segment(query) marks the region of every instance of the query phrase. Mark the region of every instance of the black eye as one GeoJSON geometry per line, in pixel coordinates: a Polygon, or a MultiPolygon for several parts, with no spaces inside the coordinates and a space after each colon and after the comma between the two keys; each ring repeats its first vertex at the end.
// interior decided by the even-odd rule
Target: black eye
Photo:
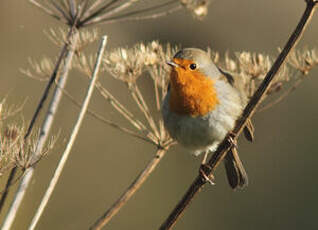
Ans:
{"type": "Polygon", "coordinates": [[[195,70],[197,68],[196,64],[192,63],[193,64],[189,64],[191,65],[189,66],[191,70],[195,70]]]}

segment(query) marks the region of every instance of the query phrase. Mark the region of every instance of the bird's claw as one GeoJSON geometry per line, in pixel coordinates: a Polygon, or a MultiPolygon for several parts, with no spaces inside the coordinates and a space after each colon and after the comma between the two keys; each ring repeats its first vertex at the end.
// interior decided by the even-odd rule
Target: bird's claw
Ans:
{"type": "Polygon", "coordinates": [[[235,147],[233,148],[237,148],[237,141],[233,138],[235,137],[234,133],[230,132],[229,134],[229,138],[228,139],[230,143],[235,147]]]}
{"type": "Polygon", "coordinates": [[[211,167],[209,165],[205,164],[201,164],[200,171],[199,169],[200,174],[204,179],[204,180],[208,182],[212,185],[215,185],[214,181],[214,177],[211,173],[210,176],[207,175],[206,170],[211,170],[211,167]]]}

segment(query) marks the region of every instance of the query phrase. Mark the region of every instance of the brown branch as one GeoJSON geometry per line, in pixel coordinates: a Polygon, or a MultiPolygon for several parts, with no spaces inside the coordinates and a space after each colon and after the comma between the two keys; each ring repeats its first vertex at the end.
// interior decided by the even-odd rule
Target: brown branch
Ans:
{"type": "Polygon", "coordinates": [[[170,143],[163,146],[165,147],[159,147],[155,155],[149,162],[146,166],[144,170],[140,173],[130,186],[124,192],[116,202],[114,202],[112,206],[88,229],[93,230],[99,230],[103,228],[119,211],[134,194],[137,191],[150,175],[156,167],[174,142],[168,142],[170,143]]]}
{"type": "MultiPolygon", "coordinates": [[[[245,125],[247,120],[253,115],[263,96],[269,88],[271,82],[288,55],[292,48],[296,45],[313,14],[316,6],[318,2],[311,0],[306,0],[307,5],[305,10],[296,28],[290,37],[284,48],[278,57],[258,89],[250,100],[248,104],[245,108],[241,117],[237,122],[231,134],[228,134],[222,142],[218,147],[216,151],[209,160],[207,164],[204,168],[207,176],[211,177],[213,172],[223,159],[227,153],[228,150],[232,147],[232,143],[231,139],[236,139],[241,132],[245,125]]],[[[178,219],[187,207],[194,197],[203,187],[207,182],[207,181],[202,174],[199,174],[187,191],[181,200],[162,225],[161,224],[160,230],[171,229],[175,224],[178,219]]]]}

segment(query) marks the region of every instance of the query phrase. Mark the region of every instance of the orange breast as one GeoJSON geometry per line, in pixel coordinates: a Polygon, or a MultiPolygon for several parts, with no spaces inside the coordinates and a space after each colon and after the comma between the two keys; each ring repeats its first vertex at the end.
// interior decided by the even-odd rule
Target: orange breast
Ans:
{"type": "MultiPolygon", "coordinates": [[[[204,76],[198,71],[193,71],[189,69],[185,68],[174,68],[171,73],[170,77],[171,85],[170,106],[169,104],[171,110],[179,114],[195,116],[201,115],[202,116],[213,110],[219,102],[216,93],[213,80],[204,76]]],[[[187,66],[186,60],[182,60],[181,64],[187,66]]],[[[176,62],[181,60],[173,60],[176,62]]]]}

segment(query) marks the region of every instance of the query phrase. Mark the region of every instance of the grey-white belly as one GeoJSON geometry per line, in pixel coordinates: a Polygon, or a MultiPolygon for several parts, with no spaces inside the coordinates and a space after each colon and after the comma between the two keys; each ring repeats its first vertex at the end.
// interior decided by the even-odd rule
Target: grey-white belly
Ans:
{"type": "Polygon", "coordinates": [[[232,96],[228,95],[224,95],[221,99],[221,103],[217,105],[213,111],[204,116],[200,116],[192,117],[188,115],[180,115],[170,110],[169,102],[170,94],[169,91],[163,103],[162,112],[165,126],[172,138],[176,139],[181,145],[197,154],[198,154],[209,149],[214,151],[217,146],[224,138],[228,132],[233,129],[236,120],[239,116],[242,110],[242,106],[241,103],[233,103],[233,98],[224,98],[232,96]]]}

